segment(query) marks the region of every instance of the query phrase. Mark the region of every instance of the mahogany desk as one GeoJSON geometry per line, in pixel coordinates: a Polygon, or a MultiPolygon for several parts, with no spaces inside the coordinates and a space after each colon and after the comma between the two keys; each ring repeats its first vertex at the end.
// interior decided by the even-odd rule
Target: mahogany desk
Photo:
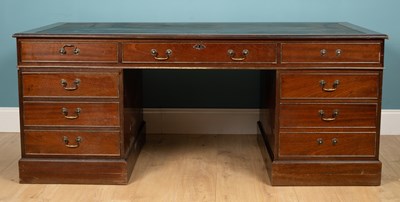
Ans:
{"type": "Polygon", "coordinates": [[[258,141],[272,185],[379,185],[381,177],[381,163],[379,159],[379,141],[383,62],[384,58],[384,41],[387,36],[347,23],[60,23],[13,35],[17,41],[22,157],[19,162],[20,183],[71,183],[126,184],[145,140],[145,124],[142,117],[142,92],[141,69],[251,69],[261,71],[261,99],[258,141]]]}

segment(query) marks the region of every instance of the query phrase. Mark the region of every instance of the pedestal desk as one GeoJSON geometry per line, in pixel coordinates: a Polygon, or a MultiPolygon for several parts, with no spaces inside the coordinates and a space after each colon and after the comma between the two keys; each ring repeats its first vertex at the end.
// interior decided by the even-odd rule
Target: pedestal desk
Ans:
{"type": "Polygon", "coordinates": [[[261,105],[259,122],[254,124],[259,130],[258,141],[272,185],[379,185],[381,177],[381,163],[379,159],[379,141],[384,41],[388,36],[347,23],[59,23],[29,31],[15,34],[17,42],[22,157],[19,162],[20,183],[67,183],[124,184],[128,182],[141,148],[145,142],[145,125],[142,114],[142,83],[141,70],[146,69],[249,69],[260,72],[261,105]]]}

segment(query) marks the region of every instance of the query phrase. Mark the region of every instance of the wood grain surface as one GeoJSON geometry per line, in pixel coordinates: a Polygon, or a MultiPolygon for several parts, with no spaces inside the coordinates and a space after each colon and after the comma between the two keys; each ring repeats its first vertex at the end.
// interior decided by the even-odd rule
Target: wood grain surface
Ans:
{"type": "Polygon", "coordinates": [[[267,176],[262,158],[258,148],[255,136],[251,135],[219,135],[215,136],[207,135],[192,136],[178,135],[148,136],[147,142],[140,155],[129,184],[125,186],[105,185],[70,185],[18,184],[18,162],[20,155],[19,133],[0,133],[0,188],[0,201],[140,201],[209,201],[252,201],[256,202],[267,201],[357,201],[369,202],[380,201],[400,201],[400,155],[400,136],[382,136],[380,158],[383,164],[382,181],[382,186],[343,186],[322,187],[318,186],[306,187],[278,186],[272,187],[267,176]]]}

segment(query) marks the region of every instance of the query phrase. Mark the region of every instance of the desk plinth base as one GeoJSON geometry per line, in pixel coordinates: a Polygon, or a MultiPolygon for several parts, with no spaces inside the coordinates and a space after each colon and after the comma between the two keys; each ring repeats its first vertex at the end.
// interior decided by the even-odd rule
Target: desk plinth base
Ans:
{"type": "Polygon", "coordinates": [[[145,142],[145,125],[143,125],[137,139],[131,148],[132,148],[125,159],[53,159],[49,158],[47,159],[39,158],[21,158],[19,161],[19,173],[20,183],[39,184],[110,184],[123,185],[128,183],[138,156],[145,142]]]}
{"type": "Polygon", "coordinates": [[[381,173],[382,165],[379,160],[358,161],[356,160],[308,160],[310,161],[302,160],[273,160],[272,155],[269,151],[265,138],[265,134],[259,133],[257,139],[267,170],[270,179],[271,185],[284,186],[319,186],[323,185],[334,186],[365,186],[363,185],[377,186],[381,184],[381,173]]]}

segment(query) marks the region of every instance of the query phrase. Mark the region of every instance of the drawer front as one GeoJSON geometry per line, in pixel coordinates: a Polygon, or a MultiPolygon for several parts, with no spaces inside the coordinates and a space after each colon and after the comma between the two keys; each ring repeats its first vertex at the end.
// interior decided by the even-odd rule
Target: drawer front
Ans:
{"type": "Polygon", "coordinates": [[[117,127],[120,125],[119,112],[119,103],[86,103],[52,102],[24,102],[24,122],[25,126],[84,126],[113,127],[117,127]]]}
{"type": "Polygon", "coordinates": [[[354,156],[361,157],[374,157],[376,149],[376,133],[303,133],[281,133],[279,139],[280,146],[279,151],[280,156],[303,157],[315,157],[330,156],[334,157],[337,156],[350,157],[354,156]]]}
{"type": "Polygon", "coordinates": [[[379,95],[379,90],[380,78],[379,73],[354,74],[349,73],[282,73],[280,77],[281,89],[281,99],[306,99],[321,98],[352,99],[350,98],[359,99],[378,99],[379,95]]]}
{"type": "Polygon", "coordinates": [[[346,127],[350,128],[355,127],[372,128],[376,128],[377,124],[378,111],[377,113],[378,106],[376,103],[358,104],[341,104],[315,103],[306,103],[304,104],[281,104],[280,115],[280,124],[281,128],[339,128],[346,127]]]}
{"type": "Polygon", "coordinates": [[[381,44],[377,43],[368,43],[362,44],[356,43],[352,44],[338,43],[283,43],[282,46],[282,63],[377,63],[381,63],[381,44]]]}
{"type": "Polygon", "coordinates": [[[49,42],[40,42],[36,41],[34,42],[22,41],[20,45],[20,52],[21,62],[93,62],[114,63],[118,63],[118,47],[117,43],[111,42],[107,43],[105,42],[75,42],[71,41],[49,42]]]}
{"type": "Polygon", "coordinates": [[[194,63],[198,62],[213,63],[239,63],[243,62],[247,63],[276,63],[277,44],[268,43],[239,43],[235,42],[229,43],[181,43],[170,43],[160,42],[146,43],[138,42],[136,43],[127,43],[123,44],[123,57],[122,59],[123,63],[152,63],[156,62],[177,63],[194,63]]]}
{"type": "Polygon", "coordinates": [[[55,156],[74,155],[97,156],[120,156],[120,132],[107,132],[85,131],[25,131],[23,136],[24,140],[24,150],[26,155],[42,155],[55,156]]]}
{"type": "Polygon", "coordinates": [[[22,88],[24,97],[45,97],[56,96],[79,97],[112,97],[117,98],[119,95],[119,73],[70,73],[38,72],[33,73],[22,73],[22,88]]]}

